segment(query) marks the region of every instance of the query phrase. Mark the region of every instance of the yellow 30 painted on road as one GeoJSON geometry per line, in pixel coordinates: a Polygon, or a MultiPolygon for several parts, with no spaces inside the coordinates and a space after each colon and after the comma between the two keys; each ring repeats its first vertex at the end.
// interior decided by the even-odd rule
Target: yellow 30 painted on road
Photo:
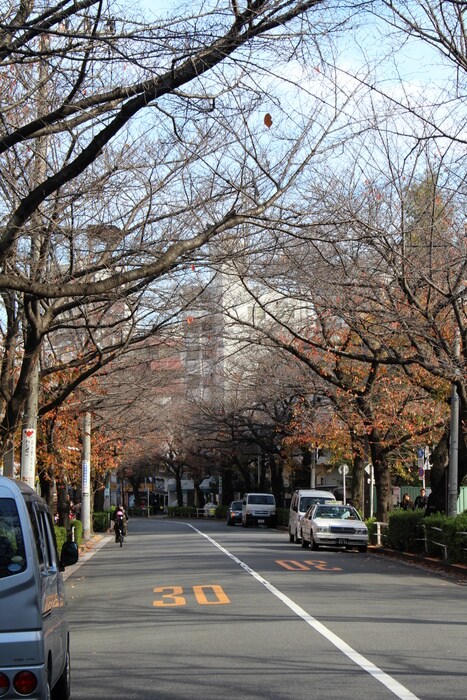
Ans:
{"type": "Polygon", "coordinates": [[[314,569],[322,571],[342,571],[342,569],[338,567],[329,567],[325,561],[319,560],[305,560],[304,562],[300,562],[295,560],[277,560],[275,562],[285,569],[291,571],[307,571],[314,569]]]}
{"type": "MultiPolygon", "coordinates": [[[[222,605],[229,604],[230,600],[220,585],[216,584],[210,585],[197,585],[192,587],[196,602],[200,605],[222,605]]],[[[153,593],[160,594],[160,599],[153,601],[153,607],[173,607],[186,605],[187,601],[182,586],[161,586],[153,589],[153,593]]]]}

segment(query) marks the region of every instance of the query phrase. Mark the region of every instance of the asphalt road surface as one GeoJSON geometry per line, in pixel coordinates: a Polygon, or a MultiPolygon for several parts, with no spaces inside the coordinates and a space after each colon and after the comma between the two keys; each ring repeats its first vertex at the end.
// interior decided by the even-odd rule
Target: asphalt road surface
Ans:
{"type": "Polygon", "coordinates": [[[122,549],[109,536],[89,560],[73,569],[66,582],[71,635],[72,665],[72,700],[330,700],[384,700],[395,697],[407,700],[464,700],[467,696],[467,586],[459,581],[369,553],[328,550],[311,551],[289,542],[287,532],[261,528],[227,527],[223,521],[203,520],[180,521],[154,518],[130,521],[129,534],[122,549]]]}

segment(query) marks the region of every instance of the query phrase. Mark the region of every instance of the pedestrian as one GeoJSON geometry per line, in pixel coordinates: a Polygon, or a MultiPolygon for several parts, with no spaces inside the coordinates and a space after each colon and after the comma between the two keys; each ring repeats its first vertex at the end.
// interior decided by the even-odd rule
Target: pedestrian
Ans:
{"type": "Polygon", "coordinates": [[[414,504],[414,509],[420,509],[425,510],[427,506],[428,498],[426,495],[426,490],[423,488],[420,489],[420,493],[416,498],[414,504]]]}
{"type": "Polygon", "coordinates": [[[401,504],[401,508],[404,510],[413,510],[414,508],[414,504],[410,497],[408,493],[404,493],[402,501],[401,504]]]}

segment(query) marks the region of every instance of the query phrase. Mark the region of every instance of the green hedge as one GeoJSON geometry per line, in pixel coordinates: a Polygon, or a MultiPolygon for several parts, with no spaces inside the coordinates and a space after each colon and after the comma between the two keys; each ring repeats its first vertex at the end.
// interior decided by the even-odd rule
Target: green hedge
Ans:
{"type": "Polygon", "coordinates": [[[60,555],[63,545],[67,540],[67,532],[65,527],[55,525],[54,527],[55,535],[57,546],[58,553],[60,557],[60,555]]]}
{"type": "Polygon", "coordinates": [[[93,532],[107,532],[110,526],[111,518],[109,510],[102,512],[93,512],[93,532]]]}
{"type": "Polygon", "coordinates": [[[60,556],[63,545],[71,536],[71,528],[73,525],[75,529],[74,534],[74,540],[79,547],[82,542],[83,534],[83,526],[80,520],[71,520],[70,523],[70,530],[68,530],[64,527],[55,525],[54,528],[56,541],[57,545],[57,549],[60,556]]]}
{"type": "Polygon", "coordinates": [[[173,506],[168,508],[168,517],[179,517],[188,518],[197,517],[197,511],[196,507],[192,506],[173,506]]]}
{"type": "Polygon", "coordinates": [[[467,516],[467,511],[455,517],[448,517],[442,514],[434,514],[425,518],[423,510],[409,511],[395,510],[389,516],[388,527],[383,530],[383,545],[399,551],[415,553],[425,553],[453,563],[467,563],[467,533],[467,516]]]}
{"type": "Polygon", "coordinates": [[[70,523],[70,527],[74,527],[74,540],[78,546],[80,546],[82,542],[83,536],[83,525],[81,521],[79,520],[72,520],[70,523]]]}

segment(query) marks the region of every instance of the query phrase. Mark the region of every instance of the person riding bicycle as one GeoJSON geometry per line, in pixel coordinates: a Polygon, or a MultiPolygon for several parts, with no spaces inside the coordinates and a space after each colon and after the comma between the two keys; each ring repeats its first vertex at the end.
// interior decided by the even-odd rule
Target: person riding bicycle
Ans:
{"type": "Polygon", "coordinates": [[[119,504],[116,509],[114,516],[114,524],[115,538],[115,542],[119,541],[118,537],[118,533],[121,526],[123,533],[124,538],[127,533],[127,526],[128,516],[123,506],[119,504]]]}

